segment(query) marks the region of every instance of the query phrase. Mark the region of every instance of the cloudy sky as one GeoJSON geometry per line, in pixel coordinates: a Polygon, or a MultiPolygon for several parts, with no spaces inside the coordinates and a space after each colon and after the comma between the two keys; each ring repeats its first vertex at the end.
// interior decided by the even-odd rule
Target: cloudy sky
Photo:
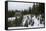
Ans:
{"type": "Polygon", "coordinates": [[[17,10],[15,9],[19,10],[28,9],[30,6],[32,9],[33,3],[27,3],[15,2],[8,2],[8,10],[17,10]]]}

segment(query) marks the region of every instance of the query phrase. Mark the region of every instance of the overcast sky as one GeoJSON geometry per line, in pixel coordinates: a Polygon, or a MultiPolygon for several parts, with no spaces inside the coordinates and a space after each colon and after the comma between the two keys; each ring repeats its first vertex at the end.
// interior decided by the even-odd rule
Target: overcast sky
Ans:
{"type": "Polygon", "coordinates": [[[8,10],[17,10],[15,9],[19,10],[28,9],[30,6],[32,9],[33,3],[27,3],[15,2],[8,2],[8,10]]]}

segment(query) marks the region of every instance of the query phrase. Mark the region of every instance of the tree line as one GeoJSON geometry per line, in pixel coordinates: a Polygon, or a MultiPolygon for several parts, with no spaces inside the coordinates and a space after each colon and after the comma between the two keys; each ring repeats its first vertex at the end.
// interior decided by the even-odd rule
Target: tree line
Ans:
{"type": "MultiPolygon", "coordinates": [[[[8,17],[13,17],[16,13],[17,12],[21,12],[21,15],[32,14],[38,15],[41,14],[44,19],[45,17],[45,9],[44,5],[45,7],[44,3],[37,3],[40,5],[35,4],[37,5],[34,4],[32,8],[32,10],[30,6],[28,10],[26,9],[23,10],[25,11],[21,10],[23,11],[15,10],[16,11],[12,10],[13,11],[9,10],[8,13],[8,17]]],[[[19,20],[15,19],[18,21],[13,21],[13,24],[10,23],[12,22],[8,22],[8,26],[12,26],[11,25],[15,26],[19,25],[22,21],[21,20],[23,19],[20,19],[24,17],[21,17],[19,20]]]]}

